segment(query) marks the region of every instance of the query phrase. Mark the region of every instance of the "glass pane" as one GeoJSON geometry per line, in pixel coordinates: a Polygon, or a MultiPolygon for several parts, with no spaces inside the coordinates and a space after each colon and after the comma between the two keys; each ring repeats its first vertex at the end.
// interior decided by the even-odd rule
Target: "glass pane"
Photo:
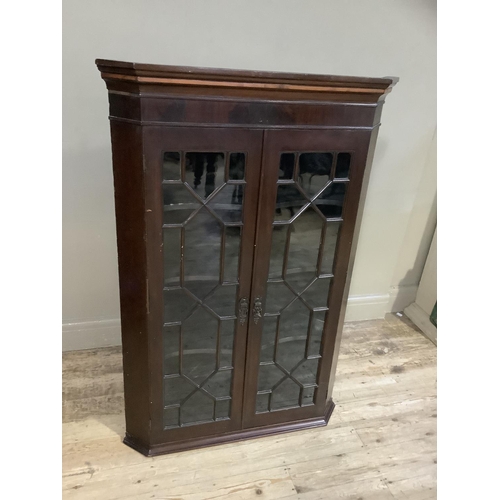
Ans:
{"type": "Polygon", "coordinates": [[[180,326],[167,326],[163,328],[163,341],[164,363],[164,375],[179,374],[179,356],[180,334],[180,326]]]}
{"type": "Polygon", "coordinates": [[[216,398],[227,397],[231,397],[231,392],[232,370],[222,370],[219,371],[209,379],[209,381],[204,384],[203,388],[213,396],[216,398]]]}
{"type": "Polygon", "coordinates": [[[163,207],[163,224],[183,224],[194,211],[200,207],[200,203],[189,191],[183,184],[165,184],[163,187],[163,207]]]}
{"type": "Polygon", "coordinates": [[[326,222],[326,230],[323,249],[323,253],[321,265],[321,274],[333,274],[333,266],[336,247],[341,224],[340,222],[326,222]]]}
{"type": "Polygon", "coordinates": [[[183,348],[182,363],[182,373],[188,378],[197,384],[201,384],[216,370],[216,362],[218,321],[207,311],[203,307],[199,306],[193,314],[182,323],[182,344],[183,348]]]}
{"type": "Polygon", "coordinates": [[[305,192],[311,197],[315,195],[326,185],[330,178],[333,164],[333,153],[304,153],[299,156],[299,175],[298,179],[305,192]]]}
{"type": "Polygon", "coordinates": [[[316,276],[317,264],[322,234],[323,220],[321,216],[311,207],[299,215],[292,225],[292,229],[290,233],[290,240],[287,265],[286,280],[292,287],[296,293],[300,293],[316,276]]]}
{"type": "Polygon", "coordinates": [[[261,349],[261,353],[260,362],[272,362],[274,358],[274,350],[275,346],[278,317],[263,316],[262,321],[262,326],[261,349]]]}
{"type": "Polygon", "coordinates": [[[299,300],[296,300],[281,313],[279,328],[279,334],[277,354],[277,363],[287,371],[291,370],[304,358],[310,314],[310,310],[299,300]]]}
{"type": "Polygon", "coordinates": [[[326,311],[313,311],[312,316],[310,338],[308,346],[308,356],[319,355],[321,354],[321,343],[324,327],[326,311]]]}
{"type": "Polygon", "coordinates": [[[182,321],[192,312],[196,305],[196,302],[181,289],[174,289],[174,290],[163,291],[164,311],[164,323],[177,323],[182,321]]]}
{"type": "Polygon", "coordinates": [[[349,172],[351,157],[350,153],[339,153],[337,157],[337,161],[335,173],[335,178],[349,178],[349,172]]]}
{"type": "Polygon", "coordinates": [[[340,218],[342,215],[342,211],[346,189],[346,183],[341,183],[333,182],[321,193],[314,203],[327,219],[340,218]]]}
{"type": "Polygon", "coordinates": [[[180,273],[181,251],[181,234],[182,228],[164,228],[163,233],[163,252],[164,274],[164,286],[167,287],[180,286],[180,273]]]}
{"type": "Polygon", "coordinates": [[[179,425],[179,409],[180,408],[176,407],[174,408],[170,408],[164,409],[163,418],[163,422],[164,428],[169,428],[178,427],[179,425]]]}
{"type": "MultiPolygon", "coordinates": [[[[266,295],[262,298],[265,306],[261,337],[258,391],[256,402],[256,412],[267,412],[269,402],[271,411],[313,404],[317,377],[321,356],[321,348],[327,304],[337,240],[341,223],[342,208],[348,180],[334,181],[335,154],[331,152],[301,152],[297,153],[282,153],[280,161],[268,278],[266,295]]],[[[341,155],[338,174],[346,171],[343,166],[347,157],[341,155]]]]}
{"type": "Polygon", "coordinates": [[[215,404],[216,409],[215,410],[215,418],[218,420],[228,419],[230,415],[231,400],[229,399],[225,399],[227,400],[217,400],[215,404]]]}
{"type": "Polygon", "coordinates": [[[303,298],[309,306],[309,307],[314,308],[327,307],[327,302],[331,278],[320,278],[313,283],[302,295],[303,298]]]}
{"type": "Polygon", "coordinates": [[[296,186],[292,184],[279,184],[277,187],[277,192],[275,216],[275,221],[290,221],[302,208],[308,201],[296,186]]]}
{"type": "Polygon", "coordinates": [[[269,411],[269,404],[270,394],[257,394],[256,401],[256,412],[259,413],[265,412],[269,411]]]}
{"type": "Polygon", "coordinates": [[[164,380],[164,405],[167,406],[176,405],[180,405],[187,396],[197,389],[191,382],[181,376],[176,376],[174,377],[166,377],[164,380]]]}
{"type": "Polygon", "coordinates": [[[213,294],[205,301],[206,305],[212,309],[218,316],[223,317],[236,316],[236,301],[238,286],[236,285],[222,285],[217,288],[213,294]]]}
{"type": "Polygon", "coordinates": [[[275,410],[299,406],[299,401],[300,387],[294,382],[289,378],[287,378],[274,390],[271,396],[271,410],[275,410]]]}
{"type": "Polygon", "coordinates": [[[283,153],[280,158],[279,175],[279,180],[292,180],[294,176],[293,175],[294,171],[295,155],[294,153],[283,153]]]}
{"type": "Polygon", "coordinates": [[[185,227],[184,260],[184,285],[197,297],[201,300],[219,284],[220,265],[221,243],[221,225],[204,207],[196,215],[185,227]]]}
{"type": "Polygon", "coordinates": [[[164,152],[163,157],[163,180],[181,180],[180,156],[180,152],[164,152]]]}
{"type": "Polygon", "coordinates": [[[244,153],[210,152],[188,152],[183,159],[180,152],[163,152],[162,178],[163,214],[163,243],[164,323],[163,332],[164,426],[170,428],[229,418],[231,405],[231,387],[233,379],[233,345],[237,323],[235,319],[239,277],[239,263],[242,231],[246,157],[244,153]]]}
{"type": "Polygon", "coordinates": [[[303,388],[301,405],[304,406],[312,405],[313,403],[314,396],[316,388],[312,387],[303,388]]]}
{"type": "Polygon", "coordinates": [[[289,226],[279,225],[275,225],[273,228],[271,254],[270,259],[269,278],[281,278],[282,276],[283,260],[288,231],[289,226]]]}
{"type": "Polygon", "coordinates": [[[235,320],[221,320],[220,323],[220,351],[219,355],[220,361],[220,367],[233,367],[233,348],[234,334],[236,326],[235,320]]]}
{"type": "Polygon", "coordinates": [[[295,295],[288,288],[284,283],[280,282],[268,282],[267,287],[265,305],[265,312],[269,314],[273,314],[278,313],[294,299],[295,295]]]}
{"type": "Polygon", "coordinates": [[[201,422],[213,421],[214,405],[214,401],[207,395],[200,391],[196,391],[181,407],[181,424],[186,425],[201,422]]]}
{"type": "Polygon", "coordinates": [[[276,384],[285,376],[283,372],[273,364],[266,365],[259,365],[259,370],[258,391],[268,391],[272,389],[275,384],[276,384]]]}
{"type": "Polygon", "coordinates": [[[225,171],[224,153],[220,152],[188,152],[186,155],[186,163],[185,180],[197,193],[202,198],[207,198],[216,189],[225,183],[225,171]]]}
{"type": "Polygon", "coordinates": [[[226,185],[214,195],[207,204],[223,222],[237,223],[242,221],[242,207],[244,192],[244,185],[226,185]]]}
{"type": "Polygon", "coordinates": [[[239,270],[239,261],[242,227],[233,227],[227,226],[224,228],[225,234],[225,242],[224,265],[224,282],[237,282],[239,270]]]}
{"type": "Polygon", "coordinates": [[[309,385],[316,384],[316,376],[318,368],[319,359],[308,359],[304,361],[293,371],[293,375],[297,381],[304,385],[309,385]]]}
{"type": "Polygon", "coordinates": [[[245,177],[245,163],[246,161],[244,153],[230,153],[229,174],[229,180],[234,180],[234,181],[238,180],[242,181],[245,177]]]}

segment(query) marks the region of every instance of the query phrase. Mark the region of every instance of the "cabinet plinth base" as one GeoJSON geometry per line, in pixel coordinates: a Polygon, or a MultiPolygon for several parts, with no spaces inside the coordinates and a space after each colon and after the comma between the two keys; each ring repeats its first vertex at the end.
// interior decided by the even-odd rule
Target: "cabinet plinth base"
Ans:
{"type": "Polygon", "coordinates": [[[149,447],[127,434],[123,441],[124,443],[147,457],[154,456],[221,444],[248,439],[284,433],[292,431],[308,429],[327,425],[335,406],[332,400],[327,402],[325,415],[320,417],[299,421],[288,422],[271,426],[246,429],[220,435],[216,436],[203,437],[190,440],[153,445],[149,447]]]}

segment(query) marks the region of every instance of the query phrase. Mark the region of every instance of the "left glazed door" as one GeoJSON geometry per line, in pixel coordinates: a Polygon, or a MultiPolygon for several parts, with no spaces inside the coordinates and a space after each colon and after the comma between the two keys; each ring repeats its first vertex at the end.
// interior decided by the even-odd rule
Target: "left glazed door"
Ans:
{"type": "Polygon", "coordinates": [[[151,390],[151,437],[153,443],[203,437],[241,429],[248,315],[261,161],[263,132],[258,130],[241,130],[217,128],[188,128],[148,127],[143,131],[146,209],[149,339],[151,390]]]}

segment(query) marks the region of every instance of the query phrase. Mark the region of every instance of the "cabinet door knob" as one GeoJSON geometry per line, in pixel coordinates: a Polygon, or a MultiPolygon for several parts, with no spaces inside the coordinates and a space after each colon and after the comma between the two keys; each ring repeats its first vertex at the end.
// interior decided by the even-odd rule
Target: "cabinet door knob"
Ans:
{"type": "Polygon", "coordinates": [[[239,321],[241,325],[244,325],[248,315],[249,304],[247,298],[242,298],[239,303],[239,309],[238,313],[239,321]]]}
{"type": "Polygon", "coordinates": [[[255,324],[258,324],[259,319],[262,317],[262,304],[261,299],[257,297],[254,301],[253,313],[253,317],[255,324]]]}

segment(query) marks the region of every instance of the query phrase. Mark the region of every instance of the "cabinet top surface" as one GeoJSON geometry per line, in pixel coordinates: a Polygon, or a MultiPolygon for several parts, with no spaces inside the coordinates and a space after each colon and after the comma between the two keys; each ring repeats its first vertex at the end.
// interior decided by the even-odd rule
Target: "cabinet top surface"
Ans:
{"type": "Polygon", "coordinates": [[[143,90],[145,86],[154,87],[166,86],[189,89],[198,88],[216,88],[220,91],[242,90],[255,91],[294,92],[303,94],[330,95],[351,95],[355,101],[357,95],[376,100],[388,93],[399,79],[395,77],[375,78],[308,74],[238,70],[131,63],[120,61],[97,59],[96,63],[103,79],[108,83],[131,85],[139,85],[143,90]]]}

